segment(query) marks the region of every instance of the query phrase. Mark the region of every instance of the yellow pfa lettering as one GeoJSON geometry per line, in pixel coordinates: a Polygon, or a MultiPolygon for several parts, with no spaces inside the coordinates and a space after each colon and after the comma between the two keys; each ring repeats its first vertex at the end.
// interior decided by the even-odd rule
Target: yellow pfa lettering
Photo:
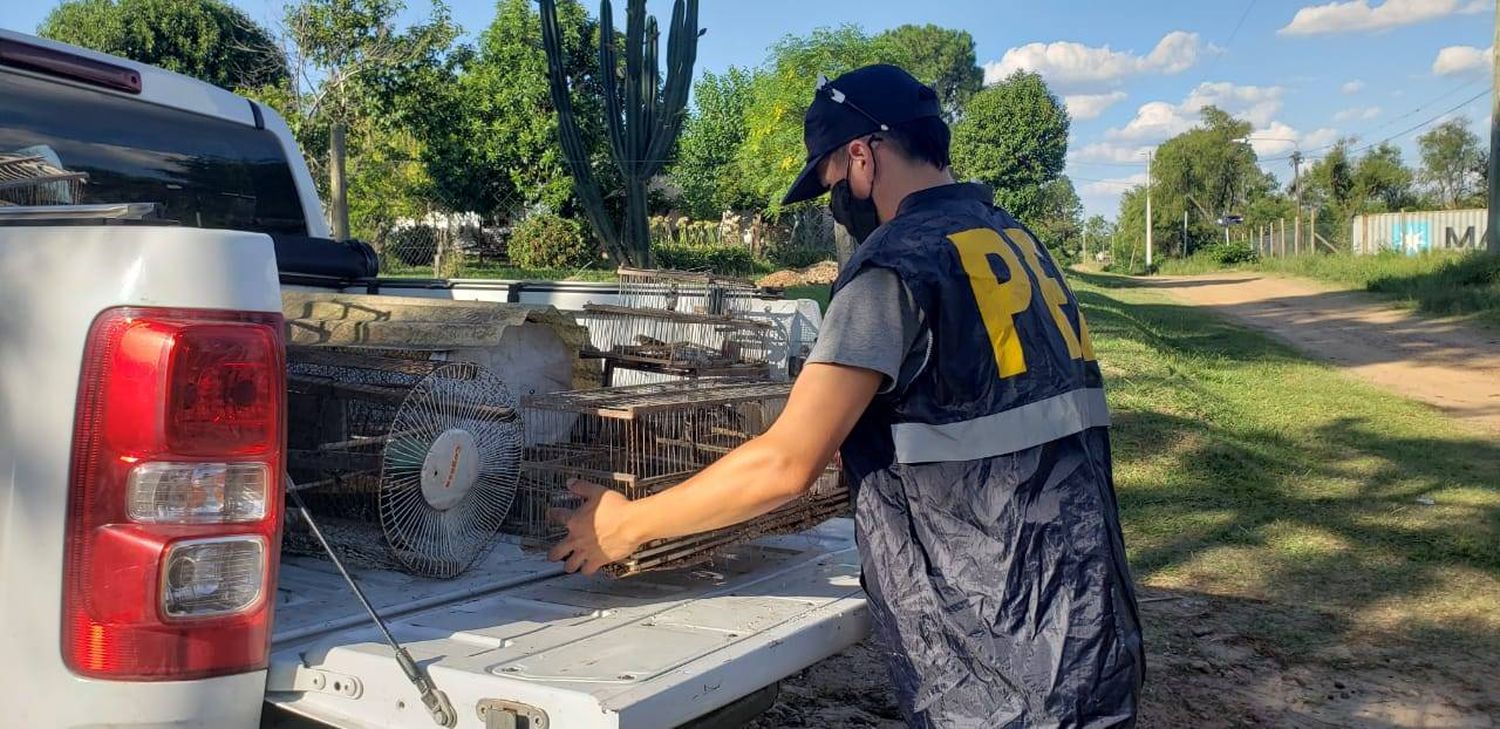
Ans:
{"type": "Polygon", "coordinates": [[[1078,311],[1079,323],[1078,332],[1074,332],[1071,322],[1067,318],[1064,308],[1070,304],[1061,282],[1048,274],[1040,261],[1037,241],[1025,230],[1018,227],[1004,230],[1005,235],[1018,245],[1032,273],[1036,276],[1040,290],[1054,321],[1067,347],[1070,358],[1077,359],[1081,358],[1091,361],[1095,359],[1092,344],[1081,310],[1078,311]]]}
{"type": "Polygon", "coordinates": [[[948,237],[957,250],[975,296],[982,320],[990,337],[999,374],[1003,378],[1021,374],[1027,371],[1023,347],[1016,330],[1014,317],[1029,308],[1032,291],[1031,283],[1015,253],[1000,235],[991,229],[980,228],[953,234],[948,237]],[[991,255],[999,257],[1008,270],[1008,280],[1001,282],[991,265],[991,255]]]}
{"type": "Polygon", "coordinates": [[[1016,328],[1016,317],[1030,307],[1033,287],[1030,279],[1034,276],[1052,319],[1067,348],[1070,358],[1091,361],[1096,359],[1089,331],[1081,310],[1077,311],[1078,323],[1076,332],[1063,309],[1070,303],[1062,282],[1047,273],[1041,263],[1038,245],[1034,238],[1022,228],[1006,229],[1004,237],[992,229],[979,228],[948,235],[958,252],[992,345],[999,374],[1002,379],[1027,372],[1024,349],[1016,328]],[[1006,268],[1009,280],[1001,281],[993,268],[991,256],[997,256],[1006,268]]]}

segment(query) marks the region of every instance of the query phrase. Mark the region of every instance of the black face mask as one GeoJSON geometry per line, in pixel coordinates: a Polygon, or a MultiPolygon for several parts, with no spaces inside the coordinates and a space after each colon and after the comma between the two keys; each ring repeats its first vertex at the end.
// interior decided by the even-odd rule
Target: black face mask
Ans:
{"type": "Polygon", "coordinates": [[[846,176],[832,186],[830,198],[831,212],[836,222],[843,226],[858,243],[863,243],[880,225],[877,207],[873,199],[873,179],[872,184],[871,197],[863,199],[854,196],[848,178],[848,171],[846,168],[846,176]]]}

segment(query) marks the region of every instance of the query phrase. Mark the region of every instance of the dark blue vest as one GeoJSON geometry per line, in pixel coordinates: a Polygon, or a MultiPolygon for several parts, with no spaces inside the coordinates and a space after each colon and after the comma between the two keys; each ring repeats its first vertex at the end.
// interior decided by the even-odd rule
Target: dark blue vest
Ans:
{"type": "Polygon", "coordinates": [[[1029,230],[992,203],[992,192],[980,184],[953,184],[916,193],[857,250],[834,285],[834,295],[861,271],[877,266],[894,271],[911,292],[930,334],[922,368],[893,391],[877,396],[842,447],[843,463],[854,487],[857,524],[873,623],[888,652],[898,698],[912,726],[1128,726],[1133,722],[1144,661],[1133,593],[1114,501],[1104,390],[1086,324],[1058,266],[1029,230]]]}
{"type": "Polygon", "coordinates": [[[847,462],[875,461],[866,465],[972,460],[1016,452],[1108,423],[1101,377],[1087,328],[1074,297],[1049,253],[1025,227],[993,203],[990,189],[979,184],[957,184],[921,191],[906,198],[897,216],[871,236],[847,263],[834,287],[834,294],[863,269],[877,266],[893,270],[910,290],[931,334],[924,368],[901,390],[880,397],[863,425],[886,431],[890,454],[861,437],[857,452],[843,454],[847,462]]]}

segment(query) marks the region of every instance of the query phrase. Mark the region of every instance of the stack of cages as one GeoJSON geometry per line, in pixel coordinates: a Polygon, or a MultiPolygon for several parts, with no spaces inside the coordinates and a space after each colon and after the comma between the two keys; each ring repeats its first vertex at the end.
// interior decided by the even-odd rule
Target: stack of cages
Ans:
{"type": "MultiPolygon", "coordinates": [[[[765,431],[782,412],[790,392],[791,383],[712,378],[554,393],[523,400],[523,417],[527,425],[520,491],[507,528],[534,546],[547,546],[564,536],[563,528],[547,520],[549,508],[574,508],[578,503],[565,486],[574,478],[608,486],[634,501],[679,484],[732,449],[765,431]]],[[[754,520],[716,531],[650,543],[606,570],[612,576],[621,577],[654,570],[686,567],[709,561],[726,548],[769,535],[798,533],[847,511],[848,489],[837,467],[830,464],[806,496],[754,520]]]]}
{"type": "MultiPolygon", "coordinates": [[[[432,352],[295,346],[288,348],[288,487],[296,490],[335,550],[347,561],[358,566],[394,569],[425,577],[450,578],[460,574],[489,552],[517,494],[524,433],[519,408],[503,382],[481,365],[432,357],[432,352]]],[[[282,546],[287,553],[323,557],[323,549],[306,523],[289,511],[282,546]]]]}
{"type": "Polygon", "coordinates": [[[578,319],[591,330],[592,348],[588,355],[604,360],[605,384],[616,384],[615,371],[622,370],[658,376],[634,380],[659,381],[705,377],[769,378],[769,361],[778,328],[771,322],[750,316],[756,288],[752,282],[705,273],[621,268],[618,273],[620,280],[620,305],[588,304],[578,319]]]}

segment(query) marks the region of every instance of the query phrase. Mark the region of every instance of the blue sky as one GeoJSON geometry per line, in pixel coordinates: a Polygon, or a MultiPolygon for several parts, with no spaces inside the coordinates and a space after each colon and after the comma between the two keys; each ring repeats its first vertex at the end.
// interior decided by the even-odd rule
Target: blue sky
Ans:
{"type": "MultiPolygon", "coordinates": [[[[1068,169],[1090,213],[1114,214],[1119,193],[1144,177],[1144,151],[1195,122],[1197,106],[1213,102],[1253,122],[1257,130],[1252,139],[1265,167],[1284,180],[1291,176],[1286,157],[1296,146],[1313,159],[1339,136],[1356,136],[1364,145],[1395,136],[1410,162],[1416,162],[1415,139],[1426,127],[1407,129],[1463,113],[1487,137],[1489,63],[1495,4],[1492,0],[1135,0],[1052,0],[929,0],[925,2],[882,0],[703,0],[702,22],[710,31],[700,45],[700,70],[759,64],[768,45],[783,35],[850,22],[874,32],[905,23],[931,23],[968,29],[976,39],[978,60],[991,80],[1019,67],[1039,71],[1068,103],[1074,119],[1068,169]]],[[[56,3],[52,0],[0,2],[0,26],[30,32],[56,3]]],[[[493,2],[452,0],[455,20],[475,34],[493,17],[493,2]]],[[[271,24],[282,14],[280,0],[232,0],[256,18],[271,24]]],[[[650,0],[653,12],[669,15],[670,1],[650,0]]]]}

